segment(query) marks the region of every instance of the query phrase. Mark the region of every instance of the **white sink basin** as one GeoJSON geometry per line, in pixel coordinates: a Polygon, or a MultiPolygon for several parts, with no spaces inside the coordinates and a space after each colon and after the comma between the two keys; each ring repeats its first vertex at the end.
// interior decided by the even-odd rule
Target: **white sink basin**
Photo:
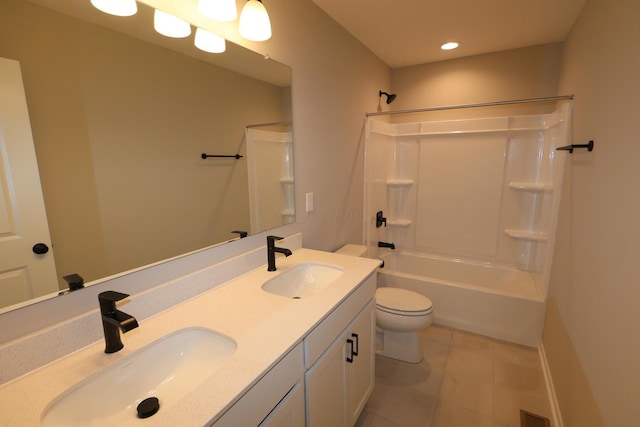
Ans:
{"type": "Polygon", "coordinates": [[[262,289],[267,292],[281,296],[291,298],[298,299],[310,296],[318,293],[326,288],[343,274],[342,269],[332,266],[313,263],[303,263],[292,268],[267,281],[262,285],[262,289]]]}
{"type": "Polygon", "coordinates": [[[189,328],[177,331],[162,338],[125,358],[84,381],[58,398],[48,406],[43,415],[42,426],[102,426],[107,425],[126,426],[152,422],[153,416],[147,419],[138,418],[137,406],[145,399],[155,397],[160,401],[158,414],[183,397],[221,367],[228,358],[235,352],[237,345],[233,339],[204,328],[189,328]]]}

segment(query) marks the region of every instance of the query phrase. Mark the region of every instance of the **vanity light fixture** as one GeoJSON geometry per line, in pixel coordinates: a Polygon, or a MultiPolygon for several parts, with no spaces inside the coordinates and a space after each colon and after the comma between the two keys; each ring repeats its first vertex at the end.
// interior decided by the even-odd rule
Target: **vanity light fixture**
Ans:
{"type": "Polygon", "coordinates": [[[101,11],[111,15],[120,16],[131,16],[137,14],[137,7],[136,0],[91,0],[91,4],[95,7],[101,11]]]}
{"type": "Polygon", "coordinates": [[[215,34],[197,27],[196,31],[194,43],[196,47],[203,51],[211,53],[221,53],[226,50],[226,46],[225,39],[215,34]]]}
{"type": "Polygon", "coordinates": [[[198,0],[198,9],[201,14],[216,21],[225,22],[234,21],[237,17],[237,9],[235,0],[198,0]]]}
{"type": "Polygon", "coordinates": [[[451,50],[455,49],[459,47],[459,43],[455,42],[448,42],[441,45],[441,47],[442,50],[451,50]]]}
{"type": "Polygon", "coordinates": [[[165,36],[175,38],[183,38],[189,36],[191,33],[191,25],[187,22],[172,15],[156,9],[154,15],[154,27],[157,32],[165,36]]]}
{"type": "Polygon", "coordinates": [[[270,22],[268,14],[261,0],[248,0],[244,6],[241,13],[239,23],[239,33],[244,38],[253,41],[264,41],[270,39],[272,34],[270,22]]]}

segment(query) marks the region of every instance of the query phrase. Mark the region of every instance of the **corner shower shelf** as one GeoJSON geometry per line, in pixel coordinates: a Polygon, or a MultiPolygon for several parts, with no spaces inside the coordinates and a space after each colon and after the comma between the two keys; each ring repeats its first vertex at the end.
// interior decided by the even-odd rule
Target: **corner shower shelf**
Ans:
{"type": "Polygon", "coordinates": [[[393,227],[409,227],[412,223],[412,221],[408,219],[387,219],[387,225],[393,227]]]}
{"type": "Polygon", "coordinates": [[[294,209],[286,209],[282,211],[281,210],[281,215],[284,216],[294,216],[295,214],[295,213],[294,209]]]}
{"type": "Polygon", "coordinates": [[[536,232],[527,230],[513,229],[505,229],[504,231],[506,235],[514,239],[518,240],[522,240],[536,242],[547,242],[548,238],[547,234],[542,232],[536,232]]]}
{"type": "Polygon", "coordinates": [[[414,184],[414,181],[410,179],[388,179],[386,182],[387,185],[391,187],[406,187],[410,186],[414,184]]]}
{"type": "Polygon", "coordinates": [[[294,179],[293,178],[284,177],[279,179],[282,184],[292,184],[294,183],[294,179]]]}
{"type": "Polygon", "coordinates": [[[549,192],[554,190],[553,185],[545,183],[525,182],[510,182],[509,185],[510,188],[521,191],[538,192],[549,192]]]}

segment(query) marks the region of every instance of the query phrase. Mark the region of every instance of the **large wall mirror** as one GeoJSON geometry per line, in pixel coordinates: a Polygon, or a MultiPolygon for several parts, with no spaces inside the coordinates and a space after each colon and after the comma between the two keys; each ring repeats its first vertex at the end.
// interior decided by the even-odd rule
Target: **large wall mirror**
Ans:
{"type": "MultiPolygon", "coordinates": [[[[153,10],[140,3],[136,15],[124,18],[107,15],[92,7],[89,0],[3,0],[0,4],[0,57],[19,62],[50,234],[51,251],[44,255],[55,258],[54,296],[67,285],[61,277],[76,273],[87,283],[241,237],[233,231],[256,233],[294,221],[291,104],[291,68],[228,42],[226,52],[214,55],[194,48],[193,35],[184,39],[168,39],[153,31],[153,10]],[[228,155],[241,157],[202,157],[203,153],[214,155],[228,155]]],[[[43,297],[32,292],[20,300],[1,298],[0,312],[43,297]]]]}

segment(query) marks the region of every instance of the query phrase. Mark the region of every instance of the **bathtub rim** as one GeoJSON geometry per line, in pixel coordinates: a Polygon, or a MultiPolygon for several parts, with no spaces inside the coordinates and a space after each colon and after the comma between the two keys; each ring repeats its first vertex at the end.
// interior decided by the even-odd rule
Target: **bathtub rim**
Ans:
{"type": "Polygon", "coordinates": [[[394,252],[389,251],[379,258],[385,261],[384,266],[377,269],[377,273],[396,275],[409,279],[422,280],[428,280],[441,285],[453,286],[459,288],[472,290],[539,302],[545,303],[545,297],[539,285],[538,273],[527,272],[513,267],[494,263],[475,261],[462,258],[453,258],[437,255],[427,254],[408,251],[394,252]],[[423,258],[428,258],[440,261],[462,263],[485,268],[489,268],[501,270],[517,274],[526,278],[532,287],[532,293],[536,295],[525,295],[521,292],[516,292],[503,289],[492,288],[456,281],[438,278],[433,276],[409,273],[404,272],[400,270],[388,268],[388,258],[401,256],[402,255],[408,255],[423,258]]]}

